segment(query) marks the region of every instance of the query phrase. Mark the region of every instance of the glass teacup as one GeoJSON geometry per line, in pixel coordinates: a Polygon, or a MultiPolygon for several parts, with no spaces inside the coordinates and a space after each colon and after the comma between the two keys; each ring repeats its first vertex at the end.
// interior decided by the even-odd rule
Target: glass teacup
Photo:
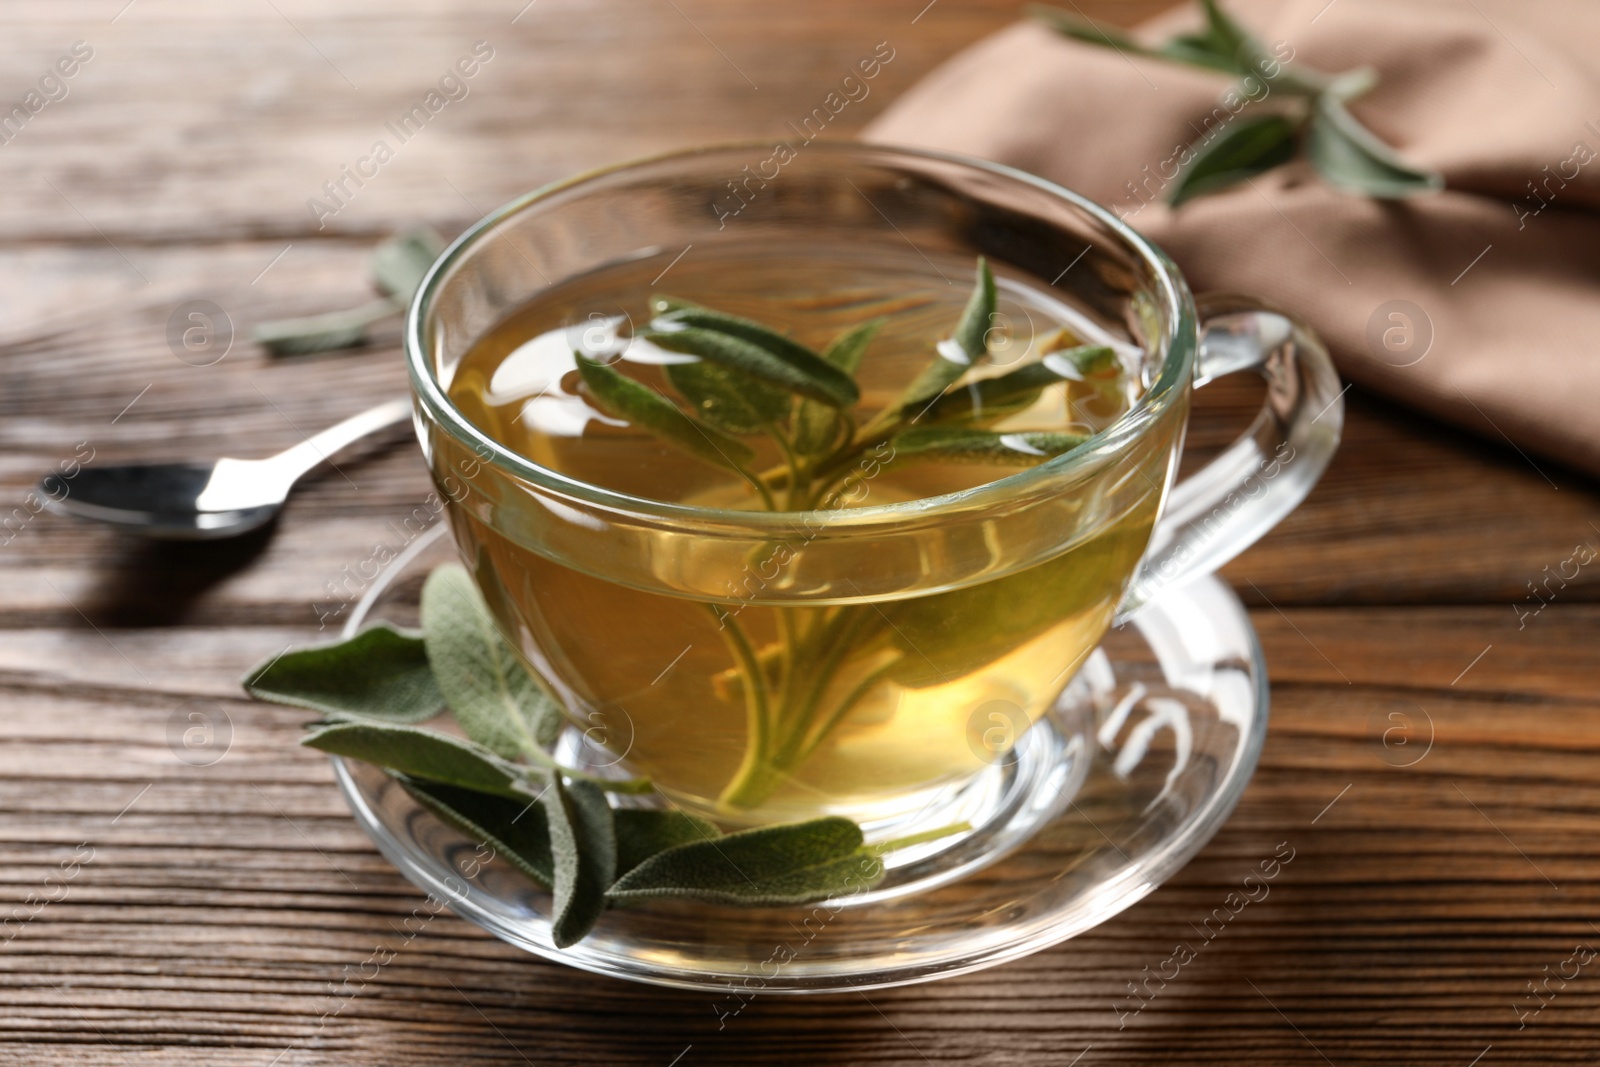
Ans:
{"type": "MultiPolygon", "coordinates": [[[[901,836],[925,825],[980,821],[995,778],[1013,772],[1015,753],[1110,627],[1170,584],[1212,571],[1263,534],[1307,494],[1336,449],[1341,418],[1338,383],[1322,345],[1293,318],[1237,298],[1195,302],[1171,261],[1105,210],[1051,183],[989,163],[874,146],[812,143],[771,174],[750,169],[773,152],[755,144],[692,151],[604,170],[538,191],[497,210],[457,240],[422,285],[405,334],[423,447],[463,559],[511,643],[570,715],[567,757],[649,778],[669,802],[734,826],[839,814],[861,822],[871,837],[901,836]],[[663,502],[581,481],[507,449],[464,415],[449,393],[459,361],[482,336],[546,287],[631,262],[666,271],[695,248],[726,263],[770,261],[774,250],[830,246],[919,257],[940,275],[981,255],[1015,283],[1058,294],[1104,332],[1141,350],[1142,394],[1128,412],[1073,452],[971,489],[911,501],[873,502],[869,469],[854,506],[799,512],[755,512],[663,502]],[[1174,485],[1192,389],[1221,374],[1249,368],[1267,378],[1268,402],[1248,432],[1196,476],[1174,485]]],[[[570,318],[576,348],[594,322],[630,317],[631,308],[574,305],[570,318]]],[[[998,317],[993,328],[1011,345],[1027,325],[998,317]]],[[[1088,730],[1088,723],[1053,722],[1057,734],[1088,730]]]]}

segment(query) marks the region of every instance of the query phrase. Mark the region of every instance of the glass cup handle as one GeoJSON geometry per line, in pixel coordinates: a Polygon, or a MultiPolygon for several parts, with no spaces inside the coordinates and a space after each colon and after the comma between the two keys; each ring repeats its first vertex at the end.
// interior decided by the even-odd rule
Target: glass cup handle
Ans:
{"type": "Polygon", "coordinates": [[[1119,622],[1168,587],[1217,570],[1260,538],[1305,499],[1330,462],[1339,442],[1343,415],[1343,392],[1327,350],[1308,326],[1295,317],[1247,297],[1213,293],[1196,299],[1201,327],[1194,385],[1197,389],[1223,375],[1251,369],[1267,382],[1266,402],[1251,426],[1217,458],[1172,488],[1146,554],[1120,610],[1119,622]]]}

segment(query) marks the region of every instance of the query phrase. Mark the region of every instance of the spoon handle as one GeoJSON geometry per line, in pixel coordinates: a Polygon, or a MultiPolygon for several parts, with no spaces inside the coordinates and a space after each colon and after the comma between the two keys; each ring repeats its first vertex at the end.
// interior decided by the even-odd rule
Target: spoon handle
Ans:
{"type": "Polygon", "coordinates": [[[324,462],[334,453],[354,442],[377,431],[408,418],[413,413],[410,398],[398,398],[379,405],[349,418],[310,437],[298,444],[266,461],[279,468],[291,483],[302,475],[324,462]]]}

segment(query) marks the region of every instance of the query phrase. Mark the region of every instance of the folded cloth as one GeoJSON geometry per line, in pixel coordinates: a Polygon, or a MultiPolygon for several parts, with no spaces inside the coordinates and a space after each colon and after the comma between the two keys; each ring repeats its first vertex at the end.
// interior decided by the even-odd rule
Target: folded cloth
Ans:
{"type": "MultiPolygon", "coordinates": [[[[1226,76],[1070,40],[1037,22],[1015,25],[955,56],[902,97],[863,134],[872,141],[956,152],[1005,163],[1056,181],[1111,208],[1173,256],[1197,291],[1226,290],[1256,295],[1303,316],[1323,335],[1346,377],[1501,442],[1600,474],[1600,3],[1586,0],[1227,0],[1226,7],[1280,58],[1331,73],[1369,65],[1381,76],[1376,89],[1350,106],[1358,118],[1409,161],[1441,172],[1446,191],[1405,200],[1373,200],[1325,185],[1302,160],[1174,209],[1164,203],[1178,152],[1238,105],[1218,107],[1234,83],[1226,76]]],[[[1200,20],[1196,4],[1162,16],[1136,33],[1152,45],[1200,20]]]]}

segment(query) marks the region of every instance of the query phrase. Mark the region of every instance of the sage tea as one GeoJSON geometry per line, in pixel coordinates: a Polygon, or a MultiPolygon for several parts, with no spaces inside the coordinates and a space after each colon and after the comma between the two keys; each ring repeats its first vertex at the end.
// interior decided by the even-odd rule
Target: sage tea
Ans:
{"type": "MultiPolygon", "coordinates": [[[[486,333],[452,371],[449,398],[485,435],[540,466],[578,482],[706,513],[811,512],[824,527],[859,510],[958,494],[1083,447],[1127,412],[1146,386],[1140,350],[1046,290],[994,275],[984,262],[929,261],[914,249],[785,248],[782,257],[720,256],[697,247],[671,265],[667,254],[616,265],[549,288],[486,333]]],[[[648,562],[663,582],[619,581],[527,546],[515,494],[498,493],[496,518],[455,502],[450,513],[459,545],[502,629],[589,740],[684,807],[730,823],[763,823],[839,813],[862,820],[908,813],[938,790],[977,773],[1044,713],[1106,629],[1149,537],[1166,476],[1157,463],[1145,486],[1121,487],[1117,511],[1042,560],[1008,559],[1003,537],[978,577],[948,584],[929,578],[914,595],[855,594],[877,567],[907,568],[935,577],[943,565],[937,530],[910,530],[892,546],[863,543],[850,561],[799,588],[785,580],[812,550],[805,543],[753,550],[732,560],[675,548],[648,562]],[[727,593],[687,595],[671,576],[695,571],[694,588],[727,593]]]]}

